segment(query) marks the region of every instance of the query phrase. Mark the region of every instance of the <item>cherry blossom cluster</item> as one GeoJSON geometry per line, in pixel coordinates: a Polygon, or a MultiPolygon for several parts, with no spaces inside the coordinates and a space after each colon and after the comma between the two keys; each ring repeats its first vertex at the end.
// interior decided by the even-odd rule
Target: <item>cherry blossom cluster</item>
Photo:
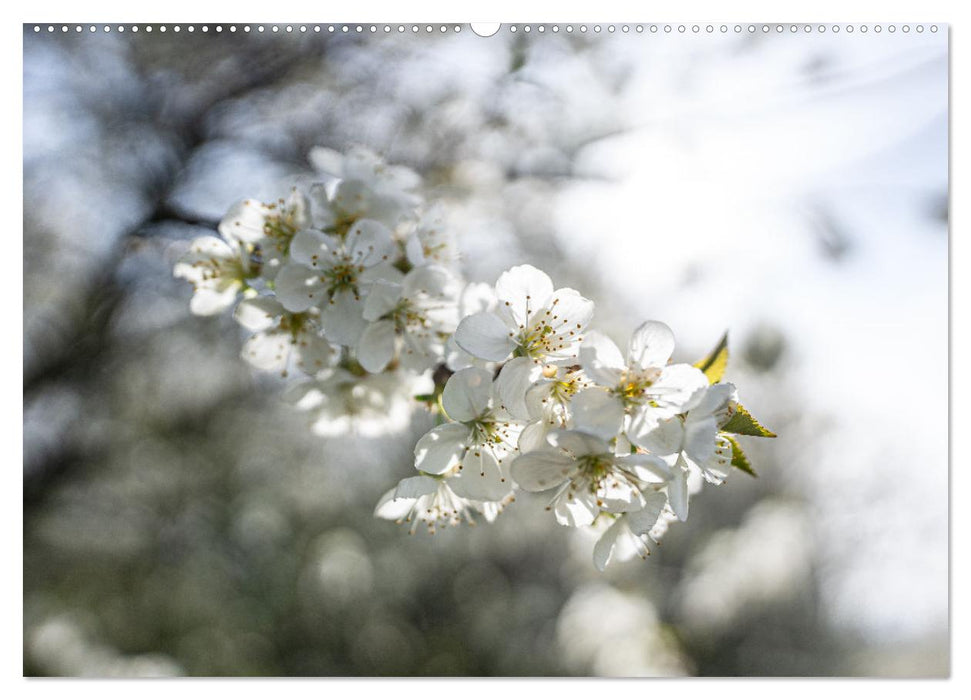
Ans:
{"type": "Polygon", "coordinates": [[[549,493],[548,509],[559,524],[599,533],[593,556],[597,569],[636,554],[646,558],[672,521],[687,519],[690,495],[706,484],[722,484],[733,467],[754,474],[735,436],[773,437],[739,404],[735,386],[721,381],[728,355],[724,339],[709,356],[693,365],[670,362],[676,341],[668,325],[647,320],[633,331],[625,354],[606,336],[591,328],[595,304],[572,288],[556,288],[547,273],[529,265],[518,265],[501,274],[494,286],[464,283],[458,272],[459,257],[442,209],[422,201],[420,177],[410,169],[388,164],[365,148],[353,148],[345,154],[316,147],[309,156],[321,180],[271,204],[248,200],[233,205],[214,235],[195,239],[173,272],[193,284],[192,313],[211,316],[234,308],[233,317],[248,334],[241,355],[257,369],[304,377],[284,394],[297,408],[310,412],[312,429],[321,435],[381,431],[419,407],[434,413],[437,424],[416,442],[413,474],[381,497],[374,515],[429,529],[496,518],[520,491],[549,493]]]}

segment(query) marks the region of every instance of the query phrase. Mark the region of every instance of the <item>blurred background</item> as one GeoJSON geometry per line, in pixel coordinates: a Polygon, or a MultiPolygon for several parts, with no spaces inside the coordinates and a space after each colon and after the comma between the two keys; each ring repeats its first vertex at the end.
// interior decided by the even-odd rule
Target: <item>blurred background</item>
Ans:
{"type": "Polygon", "coordinates": [[[946,27],[860,33],[791,31],[652,33],[646,27],[506,27],[486,40],[463,28],[349,32],[194,31],[35,32],[24,27],[24,674],[33,675],[569,676],[592,675],[946,676],[950,670],[948,598],[948,52],[946,27]],[[537,498],[524,495],[493,524],[415,535],[371,515],[380,494],[412,471],[412,447],[431,422],[423,413],[383,431],[325,439],[308,432],[307,417],[280,401],[282,381],[257,374],[240,360],[241,333],[231,318],[192,318],[189,285],[172,277],[172,266],[193,237],[206,234],[238,198],[274,198],[288,178],[311,173],[306,153],[313,144],[342,149],[357,142],[423,174],[428,199],[447,203],[470,281],[490,281],[513,264],[533,263],[598,302],[595,324],[621,342],[644,319],[662,319],[676,331],[678,361],[696,361],[728,330],[732,355],[726,379],[739,385],[744,404],[780,438],[742,440],[760,478],[740,474],[694,497],[689,521],[673,525],[656,555],[595,572],[590,538],[556,525],[537,498]]]}

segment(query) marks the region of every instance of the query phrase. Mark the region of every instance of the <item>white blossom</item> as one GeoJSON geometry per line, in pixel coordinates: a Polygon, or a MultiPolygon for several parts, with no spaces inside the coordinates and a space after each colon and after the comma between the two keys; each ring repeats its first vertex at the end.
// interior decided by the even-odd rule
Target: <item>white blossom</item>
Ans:
{"type": "Polygon", "coordinates": [[[674,349],[674,335],[666,324],[649,320],[635,330],[629,344],[626,362],[617,346],[608,338],[595,331],[588,333],[580,352],[580,362],[586,375],[597,385],[580,392],[573,400],[574,417],[578,423],[607,440],[625,431],[634,443],[655,428],[659,421],[680,413],[693,403],[708,386],[708,380],[700,370],[688,364],[667,364],[674,349]]]}
{"type": "MultiPolygon", "coordinates": [[[[372,151],[362,146],[352,146],[344,153],[318,146],[310,150],[309,159],[315,170],[337,181],[356,183],[360,188],[369,192],[378,200],[395,203],[396,207],[403,209],[414,208],[421,202],[416,192],[421,182],[420,176],[412,170],[404,166],[388,164],[379,156],[372,151]]],[[[366,211],[363,215],[368,218],[375,218],[373,210],[369,216],[366,211]]]]}
{"type": "Polygon", "coordinates": [[[231,307],[254,273],[249,253],[241,242],[230,243],[212,236],[203,236],[192,241],[189,250],[174,266],[173,275],[191,282],[193,289],[193,295],[190,301],[190,310],[197,315],[215,315],[231,307]]]}
{"type": "Polygon", "coordinates": [[[646,498],[666,484],[671,477],[671,470],[665,461],[656,456],[646,454],[616,455],[607,443],[595,435],[573,430],[554,430],[549,435],[549,443],[546,447],[518,456],[512,463],[512,475],[518,485],[528,491],[557,490],[550,504],[559,522],[564,525],[579,526],[592,524],[600,512],[619,513],[640,510],[645,507],[646,498]]]}
{"type": "Polygon", "coordinates": [[[421,215],[415,223],[414,229],[407,236],[405,247],[408,261],[413,265],[434,264],[453,270],[459,261],[459,255],[451,229],[446,223],[444,208],[440,206],[434,206],[421,215]]]}
{"type": "MultiPolygon", "coordinates": [[[[483,283],[468,283],[462,291],[459,297],[459,318],[462,319],[476,313],[492,311],[495,307],[497,302],[493,287],[483,283]]],[[[463,350],[456,342],[454,333],[447,339],[445,347],[445,361],[447,368],[454,372],[470,367],[479,367],[485,369],[491,369],[495,367],[495,363],[477,358],[463,350]]]]}
{"type": "Polygon", "coordinates": [[[549,276],[531,265],[521,265],[504,272],[497,281],[495,291],[498,302],[495,310],[472,314],[461,321],[455,335],[455,342],[469,354],[484,360],[500,362],[513,356],[530,358],[540,363],[575,363],[585,329],[593,316],[594,304],[573,289],[565,288],[555,290],[549,276]]]}
{"type": "Polygon", "coordinates": [[[428,392],[433,388],[427,376],[400,371],[378,374],[356,373],[342,367],[335,367],[319,374],[316,379],[293,385],[284,395],[284,399],[300,410],[310,413],[309,427],[315,434],[326,437],[335,437],[352,433],[367,436],[379,435],[404,428],[412,415],[415,395],[428,392]]]}
{"type": "Polygon", "coordinates": [[[636,556],[646,559],[651,553],[650,545],[658,543],[673,515],[666,506],[666,499],[664,493],[654,493],[645,497],[644,507],[640,510],[623,513],[615,516],[613,521],[597,541],[593,553],[594,566],[602,572],[611,561],[623,561],[636,556]]]}
{"type": "Polygon", "coordinates": [[[579,365],[567,366],[548,364],[539,364],[528,358],[513,358],[504,364],[496,380],[497,395],[502,403],[502,407],[517,419],[529,421],[540,420],[559,427],[567,427],[571,416],[570,404],[573,396],[590,385],[579,365]]]}
{"type": "Polygon", "coordinates": [[[363,317],[369,323],[357,342],[357,359],[368,372],[382,372],[396,356],[406,368],[416,370],[430,369],[444,359],[445,340],[455,329],[458,322],[458,298],[459,284],[456,278],[443,267],[429,265],[413,268],[400,283],[378,280],[371,286],[364,306],[363,317]]]}
{"type": "Polygon", "coordinates": [[[476,500],[497,501],[507,496],[513,489],[503,462],[517,451],[518,436],[523,426],[506,415],[494,405],[492,376],[488,371],[476,368],[468,368],[455,373],[447,382],[442,394],[442,406],[451,421],[433,428],[420,439],[415,448],[415,468],[421,472],[434,475],[451,474],[450,486],[454,492],[464,497],[476,500]]]}
{"type": "Polygon", "coordinates": [[[307,374],[313,375],[335,364],[340,352],[322,336],[317,312],[289,313],[279,301],[271,297],[258,297],[240,301],[233,315],[239,324],[254,333],[245,343],[242,350],[242,357],[259,369],[281,372],[286,377],[292,363],[307,374]]]}
{"type": "Polygon", "coordinates": [[[640,437],[638,445],[658,455],[682,455],[688,468],[701,474],[708,483],[722,484],[731,469],[732,451],[731,444],[725,436],[719,433],[719,429],[730,418],[731,406],[736,400],[736,391],[733,384],[713,384],[696,400],[685,414],[660,421],[655,429],[640,437]]]}
{"type": "Polygon", "coordinates": [[[378,221],[359,220],[350,229],[344,239],[317,231],[303,230],[295,236],[290,248],[290,263],[283,267],[276,279],[275,291],[282,304],[291,312],[301,312],[316,306],[320,309],[322,327],[327,337],[338,344],[353,345],[365,328],[364,311],[364,297],[370,284],[379,276],[378,266],[388,261],[393,251],[390,231],[378,221]]]}
{"type": "Polygon", "coordinates": [[[450,486],[453,481],[447,476],[430,476],[425,474],[403,479],[397,486],[384,494],[375,508],[375,515],[380,518],[393,520],[400,524],[411,523],[410,532],[414,533],[421,522],[425,523],[429,532],[434,533],[437,527],[455,526],[465,522],[473,526],[476,522],[473,513],[479,513],[489,522],[493,522],[506,504],[513,499],[509,496],[499,501],[477,501],[457,495],[450,486]]]}
{"type": "Polygon", "coordinates": [[[227,241],[237,241],[243,244],[257,263],[257,271],[265,280],[272,280],[287,258],[292,240],[298,232],[310,226],[311,222],[308,200],[298,188],[293,188],[289,197],[270,204],[265,204],[252,199],[244,200],[233,205],[219,224],[219,232],[227,241]]]}
{"type": "Polygon", "coordinates": [[[495,382],[497,395],[503,408],[514,417],[527,423],[520,437],[519,449],[524,452],[543,446],[550,431],[554,429],[572,427],[572,411],[570,407],[573,396],[590,384],[578,365],[566,367],[552,364],[541,365],[528,358],[514,358],[504,364],[495,382]]]}
{"type": "Polygon", "coordinates": [[[313,226],[342,238],[358,220],[366,219],[379,221],[391,229],[396,228],[403,220],[416,218],[416,207],[420,204],[421,198],[407,188],[403,189],[397,179],[387,180],[380,177],[368,177],[364,179],[341,179],[330,184],[318,184],[311,187],[309,193],[313,206],[313,226]]]}

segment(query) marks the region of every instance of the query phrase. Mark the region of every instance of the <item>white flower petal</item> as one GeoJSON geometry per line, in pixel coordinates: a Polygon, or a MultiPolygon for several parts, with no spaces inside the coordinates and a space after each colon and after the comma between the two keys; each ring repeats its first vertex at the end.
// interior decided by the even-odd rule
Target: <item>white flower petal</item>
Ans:
{"type": "Polygon", "coordinates": [[[404,243],[405,256],[408,262],[415,266],[419,266],[426,262],[422,242],[415,233],[411,231],[404,243]]]}
{"type": "Polygon", "coordinates": [[[392,488],[381,497],[376,505],[373,516],[392,521],[404,519],[410,512],[414,504],[416,499],[412,498],[402,498],[396,497],[396,488],[392,488]]]}
{"type": "Polygon", "coordinates": [[[627,479],[608,479],[604,479],[597,491],[600,508],[603,512],[622,513],[635,510],[641,507],[641,492],[627,479]]]}
{"type": "Polygon", "coordinates": [[[394,497],[399,498],[414,499],[434,493],[438,489],[439,481],[431,477],[423,475],[408,477],[401,480],[394,492],[394,497]]]}
{"type": "Polygon", "coordinates": [[[658,428],[661,420],[674,416],[676,410],[666,407],[658,407],[647,405],[635,406],[631,413],[627,428],[628,437],[636,444],[640,444],[639,440],[646,440],[646,436],[658,428]]]}
{"type": "Polygon", "coordinates": [[[293,349],[295,362],[299,368],[308,374],[313,375],[334,365],[338,355],[338,350],[323,337],[308,331],[299,334],[297,343],[293,349]]]}
{"type": "MultiPolygon", "coordinates": [[[[360,180],[383,192],[393,193],[398,192],[403,193],[418,186],[421,182],[421,178],[412,170],[404,166],[386,164],[381,157],[370,150],[360,146],[352,146],[345,155],[341,156],[340,168],[341,178],[360,180]]],[[[329,166],[332,170],[336,164],[331,157],[323,156],[321,165],[329,166]]]]}
{"type": "Polygon", "coordinates": [[[335,182],[329,183],[316,183],[310,186],[308,196],[312,215],[311,219],[314,226],[324,230],[328,230],[332,228],[335,222],[336,213],[331,206],[331,198],[336,186],[335,182]]]}
{"type": "Polygon", "coordinates": [[[498,316],[489,312],[480,312],[463,318],[459,324],[453,336],[457,345],[463,350],[475,357],[486,360],[498,362],[504,360],[511,354],[515,347],[515,343],[511,337],[509,329],[498,316]]]}
{"type": "Polygon", "coordinates": [[[525,399],[528,420],[545,420],[551,415],[549,412],[553,394],[554,383],[550,381],[540,381],[532,385],[526,392],[525,399]]]}
{"type": "Polygon", "coordinates": [[[270,297],[258,297],[250,299],[245,299],[238,304],[234,313],[235,320],[246,329],[255,332],[264,330],[274,325],[276,321],[285,311],[282,305],[277,299],[270,297]]]}
{"type": "Polygon", "coordinates": [[[515,358],[504,364],[495,382],[496,395],[502,408],[517,420],[528,420],[530,416],[525,397],[526,393],[533,384],[542,374],[542,366],[528,358],[515,358]]]}
{"type": "Polygon", "coordinates": [[[610,561],[618,539],[622,534],[626,534],[627,525],[622,517],[616,519],[614,523],[606,530],[594,546],[593,555],[594,564],[598,571],[603,572],[610,561]]]}
{"type": "Polygon", "coordinates": [[[403,191],[411,190],[417,188],[421,183],[421,177],[414,171],[404,166],[395,165],[385,166],[383,177],[388,187],[403,191]]]}
{"type": "Polygon", "coordinates": [[[684,440],[685,431],[682,419],[676,416],[658,421],[644,420],[644,412],[635,415],[630,427],[630,438],[639,446],[653,453],[660,455],[670,455],[681,451],[684,440]]]}
{"type": "Polygon", "coordinates": [[[350,256],[354,263],[366,267],[370,267],[388,259],[393,252],[394,247],[391,232],[383,223],[369,219],[357,220],[347,233],[346,244],[350,256]]]}
{"type": "Polygon", "coordinates": [[[402,296],[408,298],[414,298],[419,295],[441,296],[447,294],[457,296],[458,290],[458,280],[446,269],[437,265],[422,265],[414,268],[406,275],[403,284],[402,296]]]}
{"type": "Polygon", "coordinates": [[[291,241],[289,249],[290,257],[293,262],[301,264],[318,269],[332,258],[331,253],[336,244],[336,240],[332,237],[318,231],[308,229],[304,229],[297,232],[291,241]]]}
{"type": "Polygon", "coordinates": [[[606,455],[610,453],[610,449],[606,442],[596,435],[578,430],[553,430],[549,436],[549,442],[553,445],[567,451],[576,459],[593,455],[606,455]]]}
{"type": "Polygon", "coordinates": [[[450,336],[445,344],[445,362],[448,369],[454,372],[474,366],[487,366],[491,364],[474,357],[459,347],[455,341],[454,336],[450,336]]]}
{"type": "Polygon", "coordinates": [[[288,261],[288,256],[275,246],[272,246],[262,249],[261,253],[262,257],[262,265],[258,271],[258,276],[267,282],[274,282],[277,275],[282,268],[288,261]]]}
{"type": "Polygon", "coordinates": [[[371,373],[380,373],[385,369],[394,356],[395,342],[395,329],[393,321],[387,320],[369,324],[362,334],[357,344],[357,358],[364,369],[371,373]]]}
{"type": "Polygon", "coordinates": [[[429,334],[425,335],[415,335],[407,331],[398,337],[402,340],[399,358],[402,367],[417,372],[423,372],[440,364],[444,356],[444,347],[439,338],[429,334]]]}
{"type": "Polygon", "coordinates": [[[420,265],[424,263],[442,265],[451,269],[458,263],[459,257],[455,242],[455,238],[447,223],[447,217],[444,207],[437,204],[432,206],[422,216],[418,222],[412,235],[406,244],[405,249],[408,255],[408,261],[415,265],[420,265]]]}
{"type": "Polygon", "coordinates": [[[296,264],[288,264],[283,267],[275,278],[275,291],[277,298],[287,310],[296,313],[305,311],[316,304],[323,294],[323,287],[316,272],[302,265],[296,264]]]}
{"type": "Polygon", "coordinates": [[[363,310],[364,302],[350,290],[339,290],[333,296],[328,304],[324,304],[321,313],[321,319],[325,334],[331,341],[342,345],[353,346],[363,332],[367,324],[363,317],[363,310]]]}
{"type": "Polygon", "coordinates": [[[600,510],[590,492],[575,493],[571,499],[565,494],[557,500],[553,509],[557,522],[562,525],[570,527],[584,527],[593,523],[600,510]]]}
{"type": "Polygon", "coordinates": [[[382,280],[376,280],[368,289],[368,295],[364,303],[363,317],[368,321],[376,321],[393,310],[398,303],[402,292],[401,285],[382,280]]]}
{"type": "Polygon", "coordinates": [[[695,415],[712,415],[724,411],[736,393],[735,385],[729,383],[720,383],[708,386],[706,390],[697,402],[690,409],[691,413],[695,415]]]}
{"type": "Polygon", "coordinates": [[[359,282],[363,285],[369,285],[380,280],[387,282],[402,285],[405,276],[401,271],[394,267],[393,262],[389,259],[378,263],[361,271],[358,277],[359,282]]]}
{"type": "Polygon", "coordinates": [[[655,527],[667,501],[667,497],[662,492],[654,492],[645,496],[643,509],[635,511],[629,512],[626,517],[630,528],[633,534],[637,535],[648,534],[655,527]]]}
{"type": "Polygon", "coordinates": [[[468,449],[462,463],[462,470],[448,480],[448,485],[457,496],[480,501],[498,501],[503,499],[512,491],[512,484],[504,475],[495,457],[489,449],[473,448],[468,449]]]}
{"type": "Polygon", "coordinates": [[[536,313],[547,310],[554,291],[552,281],[547,274],[530,265],[519,265],[501,274],[495,286],[498,301],[497,312],[503,315],[510,327],[528,326],[536,313]]]}
{"type": "Polygon", "coordinates": [[[236,300],[241,285],[237,283],[228,286],[221,290],[202,287],[198,287],[190,300],[190,310],[193,314],[201,316],[209,316],[221,313],[232,305],[236,300]]]}
{"type": "Polygon", "coordinates": [[[569,456],[559,451],[551,449],[535,451],[519,456],[512,462],[511,469],[512,477],[521,488],[528,491],[543,491],[557,486],[570,478],[577,468],[577,463],[569,456]]]}
{"type": "Polygon", "coordinates": [[[321,406],[328,402],[329,398],[327,394],[322,390],[319,382],[315,381],[309,381],[298,384],[291,385],[283,392],[282,399],[299,410],[303,411],[315,409],[321,406]]]}
{"type": "Polygon", "coordinates": [[[534,315],[527,333],[530,338],[541,334],[542,342],[538,344],[532,343],[529,351],[531,356],[543,358],[546,362],[564,365],[571,365],[576,363],[584,333],[593,314],[594,304],[581,296],[574,290],[564,288],[554,292],[548,308],[534,315]]]}
{"type": "Polygon", "coordinates": [[[717,485],[723,483],[730,473],[732,469],[731,461],[732,459],[732,446],[725,436],[719,435],[716,439],[716,447],[715,452],[711,458],[706,462],[699,465],[703,478],[710,483],[717,485]]]}
{"type": "Polygon", "coordinates": [[[526,453],[552,446],[547,441],[551,426],[546,421],[537,421],[527,425],[522,431],[518,443],[518,448],[521,453],[526,453]]]}
{"type": "Polygon", "coordinates": [[[310,225],[310,217],[309,213],[310,205],[309,201],[305,194],[298,187],[293,187],[290,194],[287,198],[285,205],[287,217],[291,226],[298,230],[306,228],[310,225]]]}
{"type": "Polygon", "coordinates": [[[590,331],[586,335],[580,349],[580,363],[588,377],[601,386],[612,388],[620,382],[622,374],[626,368],[624,359],[617,345],[605,335],[597,331],[590,331]]]}
{"type": "Polygon", "coordinates": [[[202,236],[193,240],[187,252],[174,266],[173,273],[175,277],[182,278],[195,282],[201,282],[205,276],[210,275],[214,264],[222,268],[224,261],[231,261],[237,257],[236,249],[220,239],[213,236],[202,236]]]}
{"type": "Polygon", "coordinates": [[[417,470],[431,474],[444,474],[460,464],[470,438],[470,430],[465,426],[459,423],[447,423],[435,427],[426,433],[417,443],[414,451],[415,457],[415,466],[417,470]]]}
{"type": "MultiPolygon", "coordinates": [[[[451,335],[456,330],[459,320],[458,309],[454,299],[446,297],[426,297],[412,302],[414,308],[418,309],[425,319],[430,328],[440,333],[451,335]]],[[[442,344],[440,336],[435,342],[442,344]]]]}
{"type": "Polygon", "coordinates": [[[376,211],[373,193],[366,183],[359,180],[351,180],[346,179],[329,188],[330,196],[328,202],[328,208],[341,219],[345,221],[350,221],[366,217],[379,218],[383,212],[376,211]]]}
{"type": "Polygon", "coordinates": [[[384,163],[380,157],[368,148],[358,145],[352,145],[342,159],[342,177],[361,180],[366,182],[371,180],[384,163]]]}
{"type": "Polygon", "coordinates": [[[573,399],[571,405],[573,413],[574,424],[578,430],[591,433],[605,440],[609,440],[623,431],[624,415],[624,406],[620,399],[603,390],[595,388],[588,388],[576,394],[573,399]]]}
{"type": "Polygon", "coordinates": [[[675,340],[673,332],[666,324],[656,321],[646,321],[634,331],[629,344],[628,361],[630,366],[642,369],[653,367],[663,367],[671,357],[675,346],[675,340]]]}
{"type": "Polygon", "coordinates": [[[492,394],[492,374],[485,370],[473,367],[461,370],[452,375],[448,380],[443,391],[442,404],[448,416],[453,420],[463,422],[471,421],[484,415],[489,406],[492,394]]]}
{"type": "Polygon", "coordinates": [[[253,335],[244,343],[241,354],[244,359],[255,367],[268,371],[281,371],[286,368],[292,346],[289,333],[277,331],[265,331],[253,335]]]}
{"type": "Polygon", "coordinates": [[[218,226],[219,233],[228,241],[240,241],[248,243],[259,243],[264,237],[264,227],[267,215],[269,211],[265,205],[254,200],[245,200],[233,204],[218,226]]]}
{"type": "Polygon", "coordinates": [[[688,508],[689,494],[687,481],[688,473],[683,458],[679,458],[673,469],[673,475],[667,487],[668,500],[673,511],[681,521],[685,521],[688,516],[688,508]]]}
{"type": "Polygon", "coordinates": [[[628,471],[633,473],[642,481],[655,484],[662,484],[670,480],[672,476],[672,471],[668,463],[658,456],[640,453],[615,458],[615,463],[628,471]]]}
{"type": "Polygon", "coordinates": [[[687,410],[696,403],[710,386],[706,377],[699,369],[687,364],[673,364],[663,368],[657,379],[648,390],[662,405],[676,414],[687,410]]]}
{"type": "Polygon", "coordinates": [[[344,177],[344,169],[343,165],[345,157],[342,153],[328,148],[318,146],[311,149],[308,155],[308,158],[313,168],[320,173],[336,178],[340,178],[344,177]]]}
{"type": "Polygon", "coordinates": [[[704,418],[690,419],[685,422],[684,451],[688,459],[700,466],[705,464],[715,456],[716,442],[718,431],[716,420],[712,415],[704,418]]]}
{"type": "Polygon", "coordinates": [[[626,435],[621,434],[617,436],[615,443],[614,452],[615,456],[623,456],[630,455],[634,449],[626,435]]]}
{"type": "Polygon", "coordinates": [[[465,286],[460,295],[460,309],[463,316],[466,316],[481,312],[490,311],[494,309],[496,305],[496,301],[494,288],[484,283],[470,283],[465,286]]]}
{"type": "Polygon", "coordinates": [[[584,297],[577,291],[569,288],[562,288],[554,292],[550,308],[551,314],[550,326],[558,333],[566,334],[569,330],[573,330],[578,338],[593,319],[595,306],[594,302],[584,297]]]}

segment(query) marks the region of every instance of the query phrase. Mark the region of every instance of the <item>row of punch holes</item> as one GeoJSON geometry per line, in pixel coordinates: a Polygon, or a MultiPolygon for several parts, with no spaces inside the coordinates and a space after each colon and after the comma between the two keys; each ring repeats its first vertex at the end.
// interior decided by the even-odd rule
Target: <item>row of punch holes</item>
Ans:
{"type": "MultiPolygon", "coordinates": [[[[33,25],[34,33],[84,33],[138,32],[239,33],[357,34],[456,33],[463,31],[463,25],[439,24],[409,24],[309,25],[305,24],[267,25],[233,24],[191,25],[54,25],[33,25]]],[[[884,32],[923,33],[926,25],[870,25],[756,24],[740,25],[628,24],[616,25],[556,24],[548,25],[510,24],[505,29],[511,33],[589,33],[664,33],[719,34],[794,33],[884,32]]],[[[930,25],[926,28],[934,34],[938,31],[938,25],[930,25]]],[[[473,26],[473,32],[481,34],[473,26]]]]}

